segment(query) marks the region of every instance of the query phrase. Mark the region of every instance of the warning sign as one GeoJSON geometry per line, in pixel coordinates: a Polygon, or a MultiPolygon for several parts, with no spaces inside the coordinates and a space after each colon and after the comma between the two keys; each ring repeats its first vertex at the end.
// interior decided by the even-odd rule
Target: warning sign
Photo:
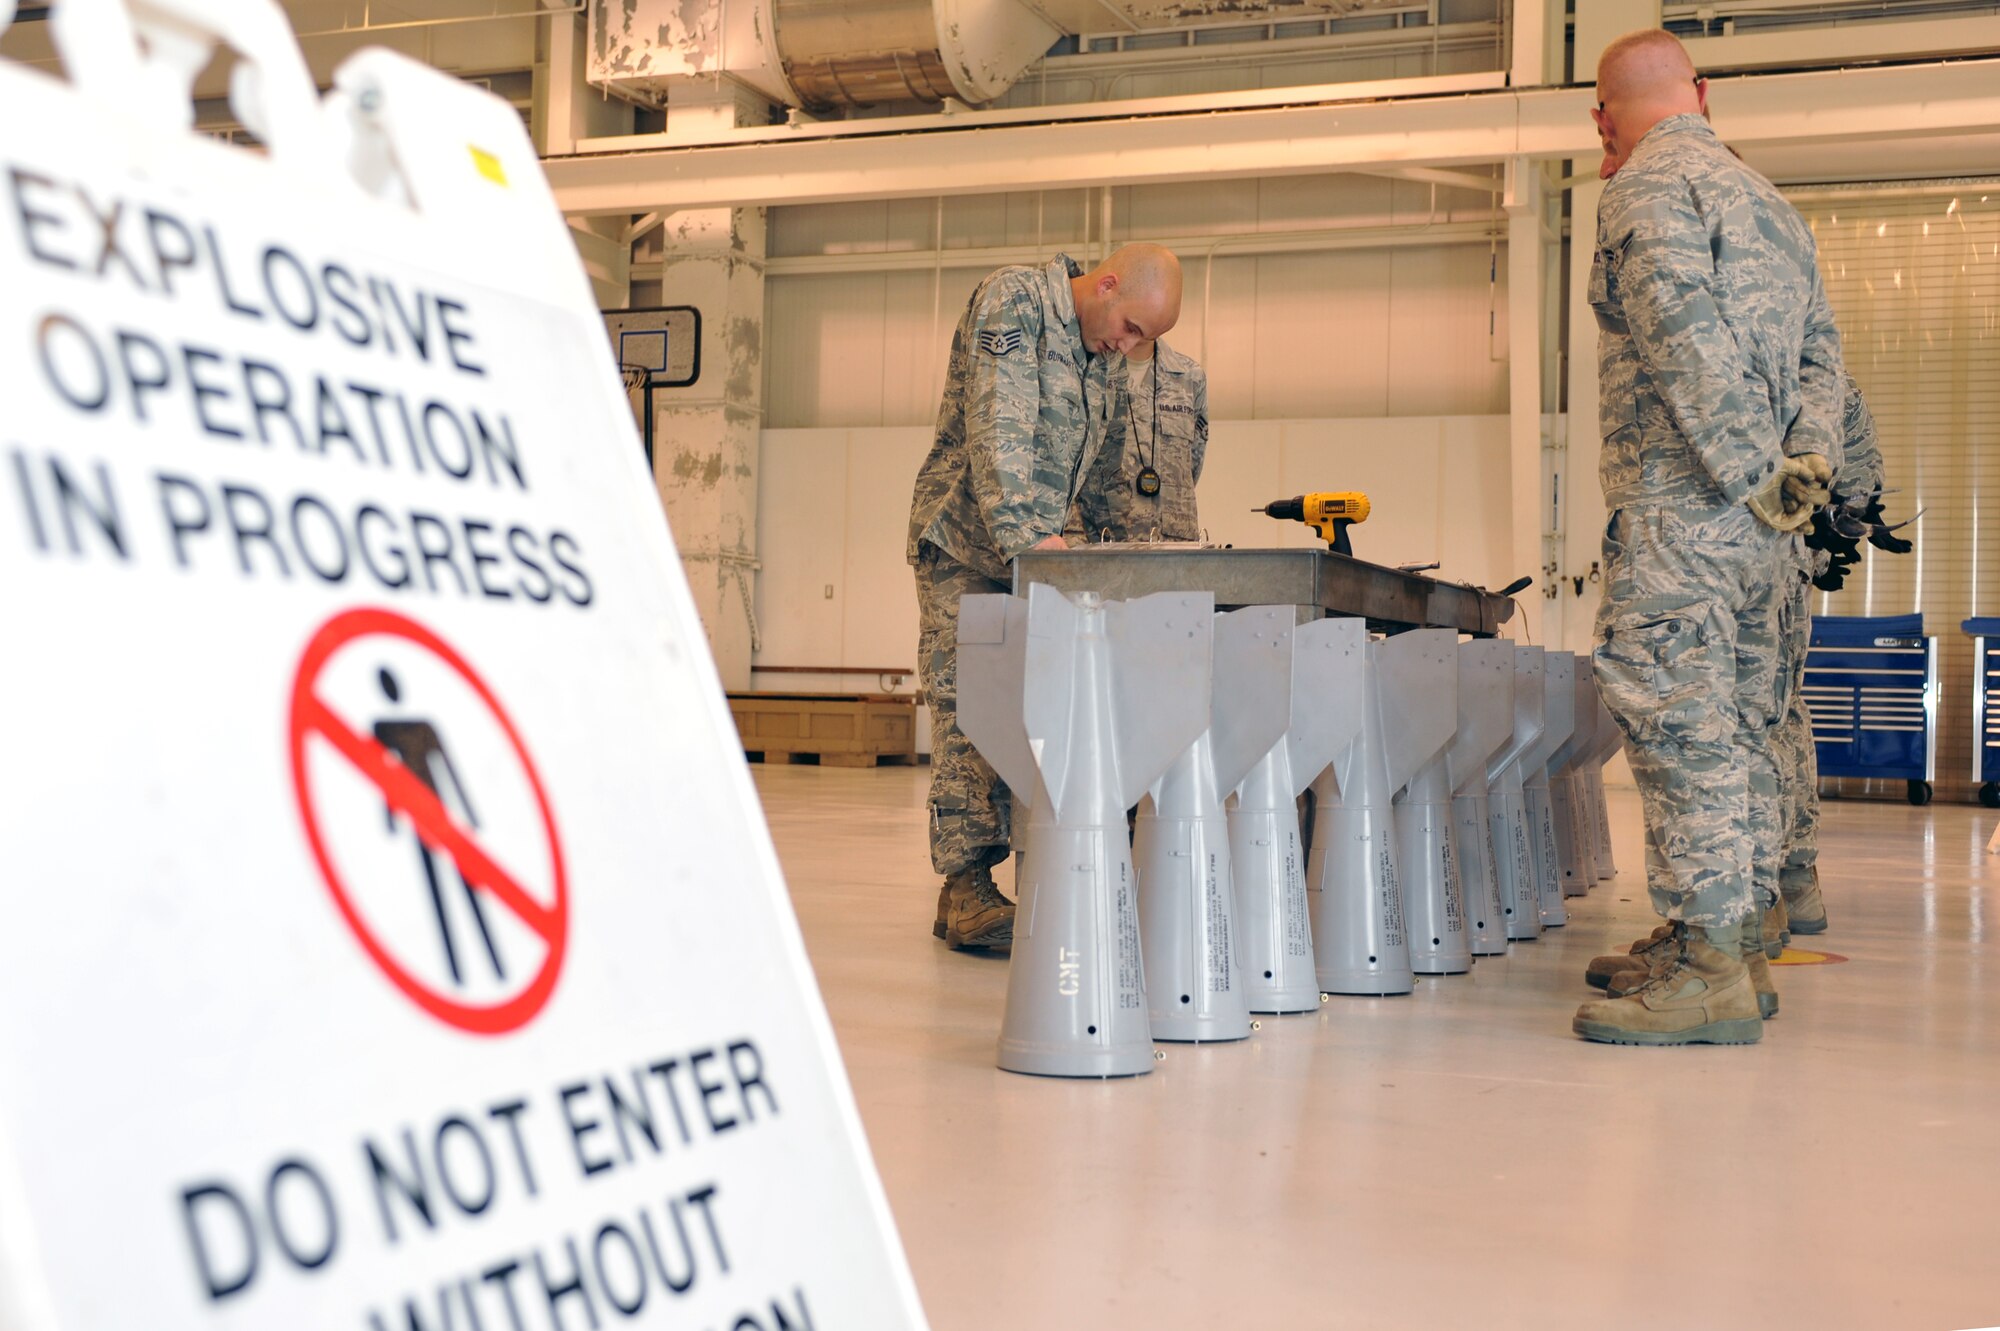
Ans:
{"type": "Polygon", "coordinates": [[[468,85],[381,51],[349,56],[324,102],[269,0],[167,5],[100,0],[84,23],[50,22],[75,85],[0,60],[0,125],[36,128],[0,137],[0,582],[7,636],[0,718],[12,770],[0,819],[0,1328],[46,1331],[607,1331],[622,1326],[919,1329],[925,1324],[710,655],[585,275],[516,111],[468,85]],[[206,23],[256,72],[258,153],[188,134],[185,73],[206,23]]]}
{"type": "MultiPolygon", "coordinates": [[[[290,732],[291,764],[302,823],[333,899],[367,953],[403,992],[428,1012],[463,1030],[484,1034],[509,1032],[533,1018],[554,991],[564,953],[569,907],[560,844],[548,797],[521,738],[492,692],[460,655],[435,635],[404,616],[376,608],[344,612],[321,628],[306,647],[293,688],[290,732]],[[481,729],[496,761],[482,762],[475,771],[525,786],[529,799],[513,801],[543,835],[546,888],[534,892],[482,847],[479,821],[461,765],[481,729]],[[314,751],[322,745],[381,800],[390,823],[329,814],[326,776],[314,790],[314,751]],[[395,833],[398,818],[407,825],[429,917],[414,893],[384,886],[399,876],[375,864],[362,845],[395,833]],[[372,723],[356,725],[326,696],[344,676],[369,675],[381,694],[359,705],[385,708],[372,723]],[[455,724],[440,725],[436,709],[457,701],[455,724]],[[412,675],[431,680],[430,699],[409,690],[412,675]],[[501,991],[491,1002],[473,1002],[467,995],[483,987],[501,991]],[[369,861],[366,878],[356,879],[356,861],[369,861]],[[455,764],[445,733],[461,746],[455,764]]],[[[519,826],[519,818],[495,824],[489,789],[481,794],[492,827],[519,826]]]]}

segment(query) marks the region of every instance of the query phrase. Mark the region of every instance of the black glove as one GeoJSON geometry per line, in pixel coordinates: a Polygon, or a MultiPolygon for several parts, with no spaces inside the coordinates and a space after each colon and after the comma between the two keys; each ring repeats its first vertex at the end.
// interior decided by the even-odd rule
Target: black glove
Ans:
{"type": "Polygon", "coordinates": [[[1831,553],[1827,569],[1812,579],[1812,586],[1820,591],[1833,592],[1841,590],[1848,570],[1859,562],[1859,554],[1831,553]]]}
{"type": "MultiPolygon", "coordinates": [[[[1912,551],[1914,543],[1883,530],[1873,530],[1867,537],[1869,544],[1888,553],[1905,554],[1912,551]]],[[[1886,526],[1882,503],[1879,497],[1873,500],[1862,516],[1864,521],[1878,526],[1886,526]]]]}
{"type": "Polygon", "coordinates": [[[1810,528],[1804,535],[1804,543],[1807,548],[1825,552],[1837,558],[1843,558],[1850,564],[1859,561],[1859,539],[1844,536],[1834,527],[1831,518],[1823,508],[1814,512],[1810,528]]]}

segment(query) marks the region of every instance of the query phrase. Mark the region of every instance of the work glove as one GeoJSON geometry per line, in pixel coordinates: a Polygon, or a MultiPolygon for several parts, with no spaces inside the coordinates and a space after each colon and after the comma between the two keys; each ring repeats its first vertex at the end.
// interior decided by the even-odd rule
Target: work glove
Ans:
{"type": "Polygon", "coordinates": [[[1862,515],[1862,520],[1874,526],[1867,539],[1870,545],[1892,554],[1907,554],[1914,548],[1912,542],[1896,536],[1890,532],[1882,529],[1886,524],[1881,498],[1876,497],[1862,515]]]}
{"type": "Polygon", "coordinates": [[[1836,551],[1829,554],[1828,566],[1811,579],[1811,585],[1820,591],[1833,592],[1841,590],[1847,571],[1859,562],[1859,555],[1836,551]]]}
{"type": "Polygon", "coordinates": [[[1781,467],[1761,489],[1752,493],[1745,501],[1747,506],[1760,521],[1778,531],[1788,533],[1797,531],[1811,522],[1816,509],[1804,506],[1788,509],[1785,486],[1792,478],[1788,459],[1785,467],[1781,467]]]}
{"type": "Polygon", "coordinates": [[[1805,532],[1803,542],[1808,549],[1825,552],[1843,559],[1850,564],[1860,561],[1859,538],[1846,535],[1835,524],[1830,510],[1823,508],[1813,512],[1810,529],[1805,532]]]}
{"type": "Polygon", "coordinates": [[[1784,458],[1780,465],[1785,507],[1789,510],[1799,508],[1817,508],[1831,501],[1832,471],[1825,457],[1815,452],[1784,458]]]}

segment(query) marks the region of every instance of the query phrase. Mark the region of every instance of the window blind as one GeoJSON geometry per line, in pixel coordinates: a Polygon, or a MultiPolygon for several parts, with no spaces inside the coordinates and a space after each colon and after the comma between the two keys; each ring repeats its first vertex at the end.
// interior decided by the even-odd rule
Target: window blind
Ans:
{"type": "Polygon", "coordinates": [[[1921,521],[1899,533],[1917,543],[1910,555],[1893,556],[1866,546],[1867,558],[1838,593],[1815,593],[1815,612],[1845,615],[1923,614],[1926,632],[1939,637],[1941,661],[1936,766],[1940,799],[1971,799],[1973,651],[1958,626],[1968,615],[2000,613],[2000,466],[2000,179],[1797,190],[1791,196],[1815,232],[1824,279],[1842,335],[1845,360],[1875,416],[1890,495],[1885,503],[1892,522],[1923,510],[1921,521]]]}

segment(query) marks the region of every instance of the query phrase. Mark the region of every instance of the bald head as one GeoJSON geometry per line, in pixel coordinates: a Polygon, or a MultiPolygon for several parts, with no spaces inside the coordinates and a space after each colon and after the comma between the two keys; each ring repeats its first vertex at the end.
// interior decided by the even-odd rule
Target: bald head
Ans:
{"type": "Polygon", "coordinates": [[[1136,242],[1117,249],[1099,267],[1071,281],[1081,331],[1088,351],[1093,355],[1112,350],[1124,351],[1139,343],[1154,341],[1176,325],[1180,312],[1182,288],[1181,266],[1175,254],[1160,245],[1136,242]]]}
{"type": "Polygon", "coordinates": [[[1608,101],[1614,96],[1662,99],[1691,89],[1696,72],[1680,41],[1669,32],[1658,28],[1637,30],[1615,39],[1600,56],[1597,73],[1599,97],[1608,101]]]}
{"type": "Polygon", "coordinates": [[[1606,155],[1622,162],[1650,129],[1671,115],[1706,113],[1706,90],[1679,40],[1661,28],[1636,30],[1613,41],[1600,56],[1597,73],[1598,108],[1592,112],[1606,155]]]}
{"type": "Polygon", "coordinates": [[[1152,243],[1133,243],[1122,247],[1111,254],[1096,272],[1116,274],[1127,300],[1166,301],[1172,316],[1177,318],[1181,294],[1181,266],[1176,256],[1168,249],[1152,243]]]}

